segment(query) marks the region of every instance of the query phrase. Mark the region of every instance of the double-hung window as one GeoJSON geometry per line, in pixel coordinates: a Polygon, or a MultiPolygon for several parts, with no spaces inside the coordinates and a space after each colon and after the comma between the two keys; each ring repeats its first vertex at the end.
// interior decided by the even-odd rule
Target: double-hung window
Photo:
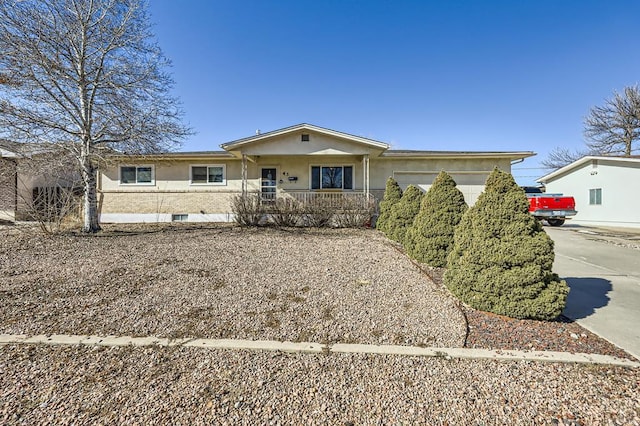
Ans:
{"type": "Polygon", "coordinates": [[[120,166],[120,183],[130,185],[140,184],[147,185],[152,185],[154,182],[154,173],[153,166],[147,165],[143,166],[120,166]]]}
{"type": "Polygon", "coordinates": [[[353,189],[353,166],[311,166],[311,189],[353,189]]]}
{"type": "Polygon", "coordinates": [[[225,165],[191,165],[191,184],[196,185],[226,185],[226,169],[225,165]]]}

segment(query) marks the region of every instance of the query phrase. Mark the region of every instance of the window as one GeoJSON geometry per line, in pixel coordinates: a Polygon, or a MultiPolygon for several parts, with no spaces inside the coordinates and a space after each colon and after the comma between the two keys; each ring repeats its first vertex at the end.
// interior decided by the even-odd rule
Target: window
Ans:
{"type": "Polygon", "coordinates": [[[172,214],[171,220],[173,221],[171,222],[182,221],[188,221],[188,214],[172,214]]]}
{"type": "Polygon", "coordinates": [[[120,166],[120,184],[154,184],[153,168],[152,166],[120,166]]]}
{"type": "Polygon", "coordinates": [[[226,185],[226,169],[225,165],[193,165],[191,168],[191,184],[202,185],[226,185]]]}
{"type": "Polygon", "coordinates": [[[595,189],[590,189],[589,192],[589,204],[592,205],[601,205],[602,203],[602,190],[601,188],[597,188],[595,189]]]}
{"type": "Polygon", "coordinates": [[[302,134],[301,137],[301,141],[304,142],[309,142],[310,140],[310,135],[308,134],[302,134]]]}
{"type": "Polygon", "coordinates": [[[311,189],[353,189],[353,166],[311,166],[311,189]]]}

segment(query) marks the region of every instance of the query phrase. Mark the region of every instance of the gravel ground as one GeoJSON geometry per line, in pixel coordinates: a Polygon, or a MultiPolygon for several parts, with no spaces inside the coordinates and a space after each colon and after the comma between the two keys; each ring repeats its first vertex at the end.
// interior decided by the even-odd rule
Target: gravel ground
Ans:
{"type": "Polygon", "coordinates": [[[374,424],[507,425],[556,424],[571,425],[640,425],[639,369],[562,364],[334,354],[318,355],[236,351],[214,351],[191,348],[107,348],[28,346],[5,346],[0,354],[0,423],[117,424],[322,424],[349,425],[374,424]]]}
{"type": "MultiPolygon", "coordinates": [[[[0,333],[48,334],[52,333],[154,335],[164,337],[214,337],[335,342],[380,343],[502,349],[544,349],[624,355],[620,350],[571,322],[518,321],[467,309],[450,297],[439,280],[439,270],[419,269],[376,231],[241,230],[234,227],[145,228],[147,233],[106,231],[101,237],[63,236],[47,238],[20,231],[0,233],[0,333]]],[[[339,354],[319,355],[182,348],[110,348],[74,346],[0,345],[0,424],[431,424],[485,424],[640,425],[640,369],[570,364],[339,354]]]]}
{"type": "Polygon", "coordinates": [[[181,337],[265,339],[270,340],[415,345],[419,346],[462,347],[467,324],[453,297],[432,283],[384,238],[378,232],[362,230],[308,230],[244,229],[227,227],[157,228],[158,232],[138,234],[110,232],[98,237],[64,236],[49,238],[21,233],[5,236],[0,243],[0,295],[4,303],[0,313],[0,334],[76,334],[181,337]]]}

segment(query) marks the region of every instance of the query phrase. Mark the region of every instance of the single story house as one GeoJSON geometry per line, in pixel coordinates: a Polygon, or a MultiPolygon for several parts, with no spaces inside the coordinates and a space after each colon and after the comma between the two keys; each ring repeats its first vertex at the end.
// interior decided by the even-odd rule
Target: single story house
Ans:
{"type": "Polygon", "coordinates": [[[640,228],[640,157],[586,156],[536,180],[545,185],[547,193],[562,193],[573,196],[576,202],[577,215],[573,218],[572,222],[585,225],[640,228]]]}
{"type": "Polygon", "coordinates": [[[222,151],[178,152],[141,156],[116,156],[111,164],[101,170],[98,179],[100,221],[106,223],[192,221],[232,221],[231,201],[234,196],[247,193],[257,193],[266,201],[285,196],[307,201],[310,197],[369,197],[380,200],[383,195],[387,178],[393,176],[404,189],[411,183],[426,191],[440,171],[445,170],[455,179],[467,202],[472,205],[483,190],[486,177],[496,167],[510,173],[511,165],[535,154],[529,151],[515,152],[472,152],[393,150],[386,143],[309,124],[300,124],[221,144],[222,151]]]}

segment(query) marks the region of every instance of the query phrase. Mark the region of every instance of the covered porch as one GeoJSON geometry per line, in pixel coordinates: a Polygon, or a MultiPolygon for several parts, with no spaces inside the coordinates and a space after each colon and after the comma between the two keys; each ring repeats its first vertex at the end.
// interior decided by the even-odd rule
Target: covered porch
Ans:
{"type": "Polygon", "coordinates": [[[331,206],[338,207],[346,203],[368,204],[372,201],[376,201],[370,192],[370,164],[368,155],[324,156],[251,156],[243,153],[242,158],[241,188],[243,196],[252,193],[259,194],[262,203],[274,202],[280,198],[294,199],[302,203],[322,202],[331,206]]]}

